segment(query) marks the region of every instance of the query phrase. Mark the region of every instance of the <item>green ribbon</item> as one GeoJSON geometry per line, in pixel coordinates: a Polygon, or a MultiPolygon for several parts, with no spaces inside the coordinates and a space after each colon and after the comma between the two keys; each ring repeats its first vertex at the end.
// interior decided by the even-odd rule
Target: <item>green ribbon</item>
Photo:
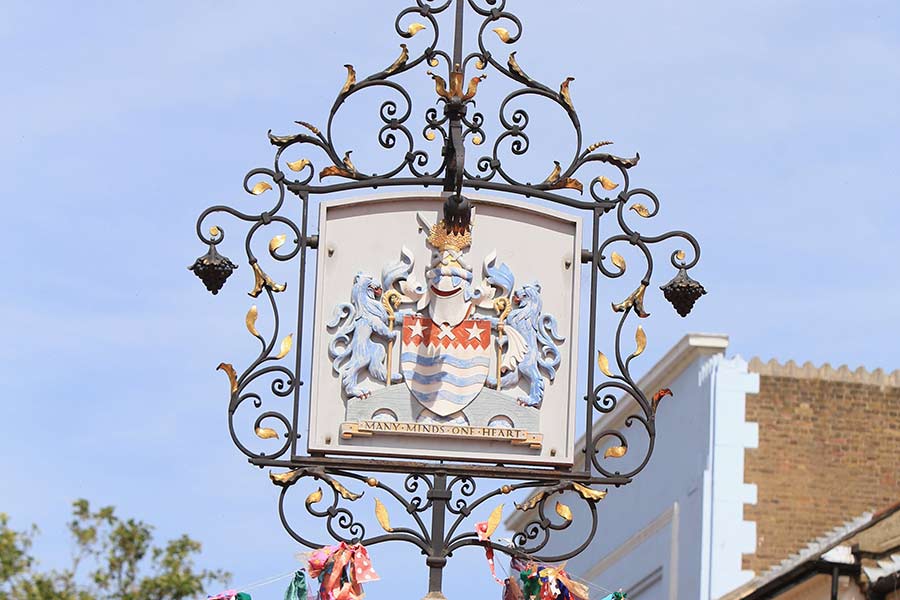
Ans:
{"type": "Polygon", "coordinates": [[[284,600],[307,600],[308,596],[306,579],[304,571],[297,571],[285,592],[284,596],[284,600]]]}

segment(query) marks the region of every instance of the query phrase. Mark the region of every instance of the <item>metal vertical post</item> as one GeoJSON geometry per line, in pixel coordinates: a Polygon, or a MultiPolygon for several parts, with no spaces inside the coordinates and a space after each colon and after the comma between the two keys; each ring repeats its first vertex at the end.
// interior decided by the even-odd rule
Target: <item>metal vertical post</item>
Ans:
{"type": "Polygon", "coordinates": [[[429,555],[426,559],[426,564],[429,568],[429,585],[428,592],[423,600],[445,600],[442,590],[442,577],[443,569],[447,562],[446,551],[444,544],[446,505],[452,494],[447,488],[447,476],[445,472],[437,472],[434,477],[433,485],[427,496],[432,503],[431,510],[431,550],[429,555]]]}

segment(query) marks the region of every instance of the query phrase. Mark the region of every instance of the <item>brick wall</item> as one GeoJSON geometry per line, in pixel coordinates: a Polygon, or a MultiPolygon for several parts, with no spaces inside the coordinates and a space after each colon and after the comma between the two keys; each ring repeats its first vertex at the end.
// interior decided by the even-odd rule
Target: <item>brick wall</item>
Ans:
{"type": "Polygon", "coordinates": [[[881,509],[900,500],[900,387],[894,384],[895,373],[887,378],[878,371],[874,374],[834,370],[792,367],[755,362],[750,363],[750,371],[761,373],[759,394],[747,396],[747,420],[759,424],[759,447],[746,450],[745,482],[757,484],[758,500],[757,505],[745,505],[745,519],[756,522],[757,548],[755,555],[744,555],[743,566],[759,574],[801,549],[809,542],[866,511],[881,509]]]}

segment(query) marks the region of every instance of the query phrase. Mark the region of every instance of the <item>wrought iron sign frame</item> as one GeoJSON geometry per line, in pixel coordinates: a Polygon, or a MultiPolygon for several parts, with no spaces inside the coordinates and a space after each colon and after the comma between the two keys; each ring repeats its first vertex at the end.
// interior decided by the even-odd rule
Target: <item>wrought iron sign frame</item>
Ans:
{"type": "MultiPolygon", "coordinates": [[[[407,541],[420,549],[430,570],[429,592],[440,596],[442,570],[450,554],[465,546],[489,547],[512,556],[551,562],[566,560],[587,548],[597,529],[597,504],[607,492],[596,487],[626,485],[645,467],[655,447],[655,411],[661,395],[648,398],[631,376],[631,361],[643,351],[647,340],[640,325],[635,331],[636,349],[623,355],[623,327],[630,316],[648,317],[642,303],[653,274],[652,245],[679,237],[689,246],[690,259],[679,249],[669,257],[678,274],[660,289],[683,317],[705,290],[686,273],[699,261],[700,249],[695,237],[681,230],[651,236],[640,234],[627,219],[649,219],[658,214],[660,202],[650,189],[630,187],[629,170],[638,164],[639,155],[627,159],[599,150],[610,143],[603,141],[584,146],[581,128],[566,78],[556,90],[527,76],[513,51],[503,64],[487,48],[484,36],[496,34],[504,44],[514,45],[522,34],[522,22],[506,8],[506,0],[416,0],[395,18],[394,29],[402,39],[431,34],[431,41],[418,56],[411,56],[406,44],[400,44],[400,56],[387,68],[362,79],[346,64],[347,78],[332,107],[324,130],[300,120],[301,133],[267,136],[276,149],[273,168],[254,168],[244,177],[244,191],[257,196],[273,191],[277,199],[269,209],[254,215],[223,205],[208,207],[197,219],[196,234],[210,249],[190,267],[215,295],[237,266],[216,250],[225,239],[225,229],[217,222],[207,229],[213,214],[225,214],[250,224],[243,246],[255,280],[250,296],[267,298],[274,322],[270,336],[256,330],[257,307],[247,313],[246,326],[262,345],[258,357],[240,373],[227,363],[219,365],[230,378],[229,431],[235,444],[255,466],[288,469],[269,476],[281,489],[278,511],[286,531],[298,542],[314,549],[325,543],[307,538],[291,526],[285,508],[288,494],[298,480],[310,478],[324,482],[331,495],[329,503],[320,488],[304,501],[308,513],[323,520],[333,540],[370,545],[391,541],[407,541]],[[591,247],[582,251],[581,262],[591,265],[585,421],[585,459],[581,467],[552,468],[359,458],[298,453],[305,309],[304,289],[309,251],[318,249],[318,236],[309,229],[309,203],[312,195],[398,186],[443,187],[445,226],[459,230],[468,226],[472,201],[464,196],[463,189],[490,190],[526,198],[535,197],[582,211],[591,224],[591,247]],[[544,98],[565,111],[577,135],[576,151],[567,164],[559,164],[538,184],[515,180],[499,157],[504,148],[519,157],[529,151],[528,112],[510,104],[526,96],[544,98]],[[332,128],[341,107],[350,96],[371,87],[385,88],[397,97],[381,103],[378,141],[385,150],[407,146],[401,162],[380,176],[357,171],[348,151],[340,152],[333,143],[332,128]],[[634,292],[612,308],[621,315],[616,329],[613,362],[597,350],[598,276],[615,279],[626,274],[625,260],[610,248],[616,243],[637,247],[646,259],[646,268],[634,292]],[[279,262],[299,260],[296,344],[292,369],[283,362],[293,348],[293,335],[282,336],[276,295],[286,289],[266,274],[250,245],[257,233],[274,223],[293,231],[293,241],[283,234],[270,239],[268,256],[279,262]],[[523,489],[537,490],[518,509],[532,511],[533,518],[504,545],[462,527],[474,510],[493,499],[523,489]],[[425,111],[422,135],[428,141],[443,138],[442,159],[433,169],[428,152],[416,147],[412,126],[412,98],[394,78],[423,64],[433,69],[446,66],[447,79],[430,70],[443,115],[434,106],[425,111]],[[501,130],[489,152],[477,158],[474,171],[466,168],[466,142],[475,148],[486,140],[482,112],[468,113],[485,72],[497,73],[521,85],[502,101],[497,112],[501,130]],[[256,452],[246,447],[235,428],[235,412],[247,402],[262,410],[263,398],[253,386],[261,377],[270,378],[269,390],[276,398],[292,398],[292,412],[260,411],[252,427],[257,438],[283,440],[275,451],[256,452]],[[341,479],[375,487],[391,498],[411,517],[414,527],[391,527],[386,505],[376,501],[376,518],[384,533],[372,536],[346,505],[363,495],[344,486],[341,479]],[[553,532],[570,527],[573,511],[557,500],[553,517],[548,501],[568,490],[586,503],[591,520],[586,536],[574,549],[555,555],[542,554],[553,532]],[[635,467],[623,473],[606,465],[628,450],[628,434],[635,423],[648,435],[646,454],[635,467]],[[626,417],[623,429],[592,430],[595,415],[615,411],[621,394],[633,398],[639,411],[626,417]],[[586,187],[575,177],[584,166],[598,162],[615,167],[622,179],[617,183],[604,176],[595,176],[587,187],[589,199],[572,196],[586,187]],[[481,21],[477,38],[478,49],[463,57],[463,18],[469,9],[481,21]],[[453,12],[455,29],[453,56],[438,48],[440,14],[453,12]],[[319,170],[309,158],[285,162],[284,152],[310,146],[324,155],[325,165],[319,170]],[[407,474],[401,492],[374,477],[371,473],[407,474]],[[288,193],[300,200],[300,224],[283,214],[288,193]],[[607,214],[615,220],[620,232],[602,240],[599,220],[607,214]],[[476,497],[478,479],[513,480],[476,497]],[[465,84],[466,70],[479,73],[465,84]],[[612,440],[615,445],[602,455],[598,452],[612,440]],[[341,178],[340,183],[321,183],[329,177],[341,178]],[[430,525],[422,516],[430,510],[430,525]],[[615,197],[603,194],[618,188],[615,197]],[[598,382],[598,369],[607,379],[598,382]]],[[[496,528],[500,517],[496,510],[487,528],[496,528]]]]}

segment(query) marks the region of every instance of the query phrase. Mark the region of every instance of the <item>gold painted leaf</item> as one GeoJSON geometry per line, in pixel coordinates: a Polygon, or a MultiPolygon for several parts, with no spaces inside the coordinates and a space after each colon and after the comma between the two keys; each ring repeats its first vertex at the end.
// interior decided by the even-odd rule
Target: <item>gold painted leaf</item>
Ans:
{"type": "Polygon", "coordinates": [[[532,496],[522,504],[515,504],[517,510],[526,511],[530,510],[536,507],[541,500],[543,499],[547,492],[546,491],[542,491],[537,493],[532,496]]]}
{"type": "Polygon", "coordinates": [[[272,186],[268,183],[263,181],[255,184],[251,190],[251,194],[258,195],[264,193],[264,192],[272,189],[272,186]]]}
{"type": "Polygon", "coordinates": [[[258,310],[256,305],[253,305],[248,311],[245,318],[246,327],[251,334],[257,337],[260,335],[256,327],[256,322],[258,315],[258,310]]]}
{"type": "Polygon", "coordinates": [[[319,175],[320,182],[323,178],[333,176],[347,177],[348,178],[353,176],[352,172],[346,169],[339,167],[335,165],[329,165],[322,169],[319,175]]]}
{"type": "Polygon", "coordinates": [[[609,191],[614,189],[618,187],[618,184],[614,182],[605,176],[601,176],[599,179],[600,184],[605,190],[609,191]]]}
{"type": "Polygon", "coordinates": [[[265,427],[259,427],[255,429],[255,433],[259,438],[264,439],[273,439],[278,438],[278,433],[274,429],[265,427]]]}
{"type": "Polygon", "coordinates": [[[500,504],[493,510],[488,519],[486,529],[484,535],[489,538],[496,530],[502,518],[503,508],[504,504],[500,504]]]}
{"type": "Polygon", "coordinates": [[[225,372],[228,377],[230,384],[230,390],[233,395],[238,389],[238,385],[237,376],[236,372],[231,364],[222,362],[218,365],[217,370],[221,370],[225,372]]]}
{"type": "Polygon", "coordinates": [[[316,491],[313,492],[308,495],[305,502],[307,506],[315,504],[322,500],[323,496],[323,492],[320,486],[316,491]]]}
{"type": "Polygon", "coordinates": [[[557,501],[555,509],[557,514],[567,521],[572,521],[573,516],[570,508],[566,505],[558,501],[557,501]]]}
{"type": "Polygon", "coordinates": [[[496,27],[492,31],[497,34],[501,41],[505,43],[510,43],[511,35],[509,31],[505,28],[501,27],[496,27]]]}
{"type": "Polygon", "coordinates": [[[290,351],[292,347],[292,334],[290,334],[282,340],[279,353],[277,354],[275,358],[278,359],[284,358],[290,351]]]}
{"type": "Polygon", "coordinates": [[[292,171],[297,172],[302,171],[306,166],[311,164],[309,160],[305,158],[300,159],[292,162],[288,162],[287,165],[292,171]]]}
{"type": "Polygon", "coordinates": [[[624,456],[627,452],[627,446],[614,446],[606,449],[604,453],[604,458],[620,458],[624,456]]]}
{"type": "Polygon", "coordinates": [[[280,484],[287,484],[291,483],[298,478],[301,472],[298,468],[294,470],[289,471],[282,473],[275,473],[271,471],[269,472],[269,476],[273,483],[280,484]]]}
{"type": "Polygon", "coordinates": [[[604,499],[607,494],[607,491],[594,490],[589,487],[580,484],[576,482],[572,482],[573,489],[579,493],[584,499],[589,500],[596,501],[604,499]]]}
{"type": "Polygon", "coordinates": [[[635,335],[636,345],[636,349],[632,356],[636,357],[642,353],[645,349],[647,344],[647,338],[645,333],[641,325],[638,325],[635,335]]]}
{"type": "Polygon", "coordinates": [[[357,494],[350,491],[338,481],[334,479],[328,478],[327,481],[343,498],[352,501],[359,499],[363,494],[357,494]]]}
{"type": "Polygon", "coordinates": [[[270,241],[269,244],[269,249],[270,253],[272,253],[284,244],[286,240],[286,234],[275,235],[270,241]]]}
{"type": "Polygon", "coordinates": [[[478,70],[484,70],[486,67],[486,63],[479,58],[477,60],[476,58],[475,68],[478,70]]]}
{"type": "Polygon", "coordinates": [[[626,267],[626,264],[624,259],[621,255],[614,251],[611,257],[612,263],[622,271],[625,271],[626,267]]]}
{"type": "Polygon", "coordinates": [[[375,514],[379,524],[387,532],[391,532],[394,530],[391,526],[389,516],[386,507],[377,497],[375,500],[375,514]]]}
{"type": "Polygon", "coordinates": [[[650,211],[642,203],[636,203],[629,207],[629,210],[633,210],[640,216],[646,218],[650,217],[650,211]]]}
{"type": "Polygon", "coordinates": [[[603,352],[598,352],[598,365],[602,373],[608,377],[614,377],[609,367],[609,361],[603,352]]]}
{"type": "Polygon", "coordinates": [[[407,31],[410,37],[411,37],[417,34],[420,30],[426,29],[426,25],[418,22],[413,23],[408,26],[407,31]]]}

